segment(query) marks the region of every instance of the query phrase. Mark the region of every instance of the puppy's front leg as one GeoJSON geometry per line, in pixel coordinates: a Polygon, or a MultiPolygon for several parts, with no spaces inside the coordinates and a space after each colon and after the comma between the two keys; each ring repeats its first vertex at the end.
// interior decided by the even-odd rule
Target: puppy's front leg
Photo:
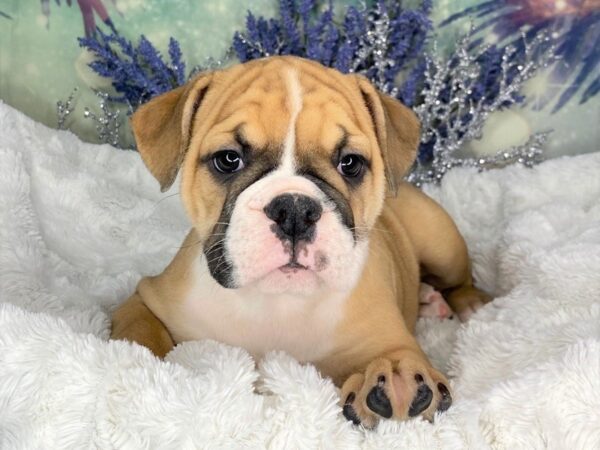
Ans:
{"type": "Polygon", "coordinates": [[[121,339],[135,342],[148,348],[157,356],[162,358],[174,347],[174,343],[169,333],[163,324],[142,301],[140,296],[137,292],[116,309],[112,317],[112,326],[111,339],[121,339]]]}
{"type": "Polygon", "coordinates": [[[436,411],[445,411],[451,406],[452,398],[447,380],[440,372],[433,368],[419,348],[404,347],[382,355],[371,361],[366,368],[349,376],[342,386],[341,398],[344,416],[355,424],[361,424],[368,428],[374,427],[381,417],[402,420],[420,415],[431,421],[436,411]]]}

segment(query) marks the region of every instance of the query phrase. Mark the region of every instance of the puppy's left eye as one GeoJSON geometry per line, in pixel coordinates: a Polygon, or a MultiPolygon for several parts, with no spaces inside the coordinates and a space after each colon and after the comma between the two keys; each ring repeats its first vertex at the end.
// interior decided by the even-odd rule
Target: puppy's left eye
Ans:
{"type": "Polygon", "coordinates": [[[362,157],[358,155],[354,154],[349,154],[342,157],[337,167],[338,172],[344,176],[350,178],[356,178],[362,174],[364,165],[364,161],[362,157]]]}
{"type": "Polygon", "coordinates": [[[232,150],[224,150],[216,153],[213,157],[213,164],[216,170],[221,173],[227,174],[236,172],[244,168],[244,163],[242,158],[236,151],[232,150]]]}

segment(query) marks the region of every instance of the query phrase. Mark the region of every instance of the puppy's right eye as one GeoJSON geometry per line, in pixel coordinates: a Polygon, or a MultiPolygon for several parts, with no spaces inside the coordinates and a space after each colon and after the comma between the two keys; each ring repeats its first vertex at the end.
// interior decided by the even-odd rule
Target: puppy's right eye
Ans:
{"type": "Polygon", "coordinates": [[[216,170],[221,173],[228,174],[236,172],[244,168],[244,162],[240,154],[233,150],[224,150],[218,152],[214,154],[213,159],[213,164],[216,170]]]}
{"type": "Polygon", "coordinates": [[[348,154],[343,157],[340,161],[337,167],[338,172],[344,176],[348,178],[357,178],[363,173],[364,161],[362,157],[358,155],[352,154],[348,154]]]}

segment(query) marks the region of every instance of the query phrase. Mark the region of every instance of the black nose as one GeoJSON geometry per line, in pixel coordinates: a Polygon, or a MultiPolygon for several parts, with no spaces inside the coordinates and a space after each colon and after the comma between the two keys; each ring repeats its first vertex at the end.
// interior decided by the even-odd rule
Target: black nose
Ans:
{"type": "Polygon", "coordinates": [[[281,240],[291,240],[296,243],[301,240],[310,241],[314,238],[315,223],[320,219],[322,212],[322,208],[319,202],[305,195],[291,194],[283,194],[274,198],[264,209],[267,216],[275,222],[272,229],[281,240]]]}

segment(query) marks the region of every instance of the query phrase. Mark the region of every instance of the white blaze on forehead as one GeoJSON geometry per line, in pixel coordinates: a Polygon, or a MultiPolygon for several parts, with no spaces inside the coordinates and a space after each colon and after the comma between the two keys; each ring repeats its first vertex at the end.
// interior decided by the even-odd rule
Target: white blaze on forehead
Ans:
{"type": "Polygon", "coordinates": [[[295,170],[295,163],[294,154],[296,137],[295,132],[297,118],[302,108],[302,89],[299,81],[297,69],[288,68],[285,73],[285,77],[287,92],[287,98],[288,108],[290,112],[290,121],[284,144],[281,162],[278,172],[280,171],[288,175],[294,174],[295,170]]]}

